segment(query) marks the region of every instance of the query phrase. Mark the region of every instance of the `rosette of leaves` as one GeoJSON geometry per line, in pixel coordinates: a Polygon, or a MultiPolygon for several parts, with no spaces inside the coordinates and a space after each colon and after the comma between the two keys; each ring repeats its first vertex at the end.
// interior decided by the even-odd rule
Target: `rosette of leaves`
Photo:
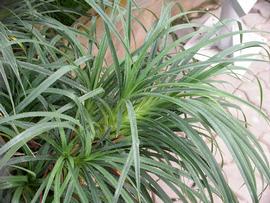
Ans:
{"type": "Polygon", "coordinates": [[[103,18],[105,31],[101,39],[95,38],[95,21],[83,32],[68,26],[48,15],[50,6],[41,1],[25,1],[21,8],[15,6],[10,15],[0,22],[0,72],[3,79],[0,95],[0,132],[2,143],[0,150],[0,165],[2,172],[0,179],[1,202],[66,202],[94,202],[154,202],[154,196],[158,197],[164,202],[174,202],[159,182],[163,182],[170,190],[174,191],[182,202],[213,202],[214,196],[218,196],[223,202],[239,202],[230,188],[222,171],[222,165],[215,160],[215,153],[220,149],[216,141],[216,135],[222,139],[231,153],[236,163],[251,197],[254,202],[259,202],[259,193],[254,171],[259,172],[266,183],[270,183],[270,176],[268,162],[262,149],[252,134],[245,128],[245,123],[232,116],[228,109],[237,107],[236,102],[240,101],[267,118],[260,110],[240,98],[216,88],[212,79],[216,75],[233,73],[237,61],[253,60],[250,55],[233,57],[234,52],[254,46],[263,46],[258,42],[251,42],[233,46],[204,61],[197,61],[194,57],[200,49],[212,45],[226,37],[243,34],[243,30],[222,36],[215,35],[230,20],[211,27],[205,27],[172,41],[169,37],[177,30],[200,27],[193,23],[171,25],[176,18],[183,17],[184,13],[171,17],[170,12],[172,4],[165,5],[160,17],[147,33],[144,44],[134,52],[130,50],[133,17],[131,12],[135,5],[129,0],[125,9],[115,4],[110,15],[104,12],[102,3],[90,0],[84,1],[103,18]],[[183,42],[199,34],[203,37],[191,48],[185,49],[181,46],[183,42]],[[118,39],[125,51],[123,59],[118,56],[113,39],[118,39]],[[115,18],[120,19],[125,29],[123,35],[119,33],[114,24],[115,18]],[[78,40],[78,35],[88,39],[87,51],[78,40]],[[106,52],[111,53],[113,64],[106,64],[106,52]]]}

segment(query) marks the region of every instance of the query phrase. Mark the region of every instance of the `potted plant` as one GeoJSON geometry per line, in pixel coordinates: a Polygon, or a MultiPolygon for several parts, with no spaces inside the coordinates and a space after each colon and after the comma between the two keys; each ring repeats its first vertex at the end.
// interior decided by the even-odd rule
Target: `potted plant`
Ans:
{"type": "Polygon", "coordinates": [[[160,17],[148,32],[145,40],[141,47],[134,51],[130,51],[133,1],[128,1],[125,9],[113,4],[111,15],[104,12],[105,5],[88,0],[84,0],[103,18],[105,30],[104,36],[98,41],[95,36],[95,19],[84,32],[66,25],[47,15],[50,11],[51,3],[33,0],[24,5],[19,2],[12,3],[15,12],[2,20],[0,38],[0,72],[4,82],[4,86],[0,94],[0,133],[3,143],[0,149],[0,167],[6,171],[0,177],[1,202],[84,202],[154,202],[153,195],[157,196],[164,202],[174,202],[157,182],[158,178],[176,193],[182,202],[213,202],[214,196],[218,196],[223,202],[239,202],[227,183],[222,171],[222,166],[215,160],[214,149],[218,149],[213,134],[221,137],[231,153],[240,171],[254,203],[259,201],[254,169],[258,171],[266,182],[270,183],[270,176],[268,162],[259,144],[243,123],[230,114],[229,108],[238,108],[233,101],[239,101],[255,109],[268,119],[260,110],[240,98],[216,88],[210,78],[233,70],[233,62],[241,60],[253,60],[249,57],[231,57],[235,51],[253,46],[262,46],[257,42],[237,45],[219,53],[203,62],[195,60],[194,55],[203,47],[211,45],[227,37],[241,33],[230,33],[224,36],[215,36],[224,24],[220,23],[210,28],[205,28],[174,40],[169,40],[174,31],[199,26],[191,23],[176,25],[171,25],[175,19],[185,15],[181,13],[173,17],[169,16],[172,4],[164,6],[160,17]],[[183,49],[180,43],[202,32],[204,36],[196,45],[188,49],[183,49]],[[118,57],[113,38],[117,38],[125,50],[123,59],[118,57]],[[124,28],[123,35],[116,31],[113,21],[120,18],[124,28]],[[88,38],[88,48],[86,51],[78,39],[78,35],[88,38]],[[106,52],[112,55],[112,64],[106,64],[106,52]]]}

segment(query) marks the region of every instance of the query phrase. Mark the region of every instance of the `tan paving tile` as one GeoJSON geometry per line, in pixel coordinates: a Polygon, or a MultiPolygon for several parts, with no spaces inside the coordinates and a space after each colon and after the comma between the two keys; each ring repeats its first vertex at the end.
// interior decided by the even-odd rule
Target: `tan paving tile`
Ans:
{"type": "Polygon", "coordinates": [[[216,139],[218,146],[219,144],[220,151],[217,151],[216,150],[215,157],[216,159],[219,164],[222,164],[222,161],[224,165],[227,165],[233,162],[233,158],[226,145],[220,137],[217,137],[216,139]],[[222,157],[220,153],[220,152],[222,153],[222,157]]]}
{"type": "Polygon", "coordinates": [[[268,188],[267,188],[264,193],[264,194],[260,200],[260,203],[269,203],[270,197],[270,189],[268,188]]]}
{"type": "MultiPolygon", "coordinates": [[[[255,111],[245,105],[239,103],[247,118],[249,124],[248,128],[258,139],[265,153],[270,161],[270,130],[269,123],[261,116],[255,111]]],[[[229,164],[225,164],[223,168],[228,180],[228,182],[233,189],[236,193],[238,198],[241,203],[252,203],[251,199],[247,196],[248,192],[246,187],[241,187],[243,181],[237,168],[235,162],[230,162],[229,164]]],[[[263,108],[269,115],[270,111],[270,90],[269,86],[270,78],[270,64],[264,63],[257,63],[252,65],[250,70],[261,79],[262,83],[261,83],[264,90],[264,97],[263,108]]],[[[256,79],[253,75],[253,79],[249,74],[248,79],[244,79],[240,85],[235,89],[234,94],[250,101],[254,104],[258,106],[260,103],[260,93],[258,85],[256,82],[256,79]]],[[[268,190],[263,193],[261,202],[266,203],[270,195],[270,191],[268,190]]],[[[258,191],[261,191],[263,188],[261,182],[261,178],[257,173],[256,178],[258,182],[258,191]]],[[[224,151],[224,156],[227,157],[228,151],[224,151]]],[[[238,115],[235,112],[234,115],[238,115]]]]}
{"type": "MultiPolygon", "coordinates": [[[[242,78],[242,82],[229,76],[219,76],[216,80],[224,80],[230,82],[230,85],[226,84],[218,85],[218,87],[233,93],[241,98],[249,101],[258,106],[260,103],[260,91],[255,75],[259,78],[263,89],[263,109],[268,115],[270,112],[270,63],[262,62],[253,62],[249,69],[253,74],[245,74],[242,78]]],[[[270,161],[270,127],[268,122],[261,116],[257,112],[242,104],[238,103],[244,112],[248,120],[249,125],[248,128],[257,138],[262,147],[264,152],[270,161]]],[[[229,184],[237,195],[238,199],[240,203],[251,203],[252,201],[248,195],[248,191],[246,187],[242,185],[244,182],[237,168],[236,163],[234,163],[231,156],[222,141],[218,141],[224,154],[224,157],[230,161],[226,162],[223,169],[229,184]]],[[[270,9],[268,13],[263,15],[263,16],[258,13],[249,14],[249,15],[243,18],[245,23],[250,27],[259,28],[263,28],[263,30],[270,30],[270,20],[265,19],[266,15],[270,14],[270,9]]],[[[260,203],[270,203],[270,189],[267,189],[263,194],[260,203]]],[[[262,191],[264,187],[262,184],[260,175],[256,172],[256,179],[258,183],[258,191],[262,191]]],[[[240,112],[231,112],[240,119],[242,118],[240,112]]],[[[216,156],[218,161],[220,161],[220,157],[216,156]]],[[[222,202],[217,199],[215,203],[222,202]]],[[[264,8],[259,8],[263,11],[266,12],[264,8]]],[[[270,42],[270,36],[268,33],[268,38],[270,42]]],[[[264,3],[258,6],[267,5],[264,3]]]]}
{"type": "Polygon", "coordinates": [[[248,14],[246,16],[242,17],[243,22],[244,20],[245,26],[246,24],[249,28],[253,28],[259,25],[261,25],[265,23],[266,21],[267,23],[267,19],[266,19],[258,13],[252,13],[248,14]]]}
{"type": "Polygon", "coordinates": [[[227,180],[232,189],[235,193],[237,196],[239,201],[244,203],[245,202],[251,202],[251,200],[249,196],[247,195],[248,193],[247,187],[243,186],[244,182],[238,169],[236,165],[237,164],[231,163],[231,164],[225,165],[224,168],[225,173],[227,178],[227,180]]]}
{"type": "MultiPolygon", "coordinates": [[[[219,76],[213,79],[219,81],[227,81],[230,83],[217,83],[216,86],[228,92],[233,93],[243,99],[248,100],[257,106],[260,105],[260,93],[259,88],[255,75],[259,78],[264,92],[263,101],[263,110],[270,116],[270,63],[262,62],[253,62],[249,68],[252,74],[248,73],[243,76],[240,80],[230,76],[219,76]]],[[[248,194],[248,190],[243,184],[244,182],[238,169],[237,166],[223,141],[218,136],[216,139],[223,153],[224,163],[223,171],[229,184],[237,196],[240,203],[251,203],[252,201],[248,194]]],[[[249,124],[248,128],[256,137],[261,145],[268,159],[270,160],[270,127],[263,117],[258,114],[257,112],[246,106],[238,102],[238,103],[244,112],[249,124]]],[[[256,30],[260,29],[261,30],[270,31],[270,3],[260,0],[252,11],[253,12],[242,18],[247,26],[256,30]]],[[[264,191],[260,203],[270,203],[270,190],[269,188],[264,191]]],[[[255,174],[258,185],[258,193],[264,188],[260,176],[257,171],[255,174]]],[[[243,116],[238,112],[232,110],[232,114],[243,120],[243,116]]],[[[263,36],[270,42],[270,34],[260,33],[263,36]]],[[[217,152],[215,156],[219,164],[221,161],[221,157],[217,152]]],[[[215,198],[215,203],[221,203],[221,199],[215,198]]],[[[175,194],[168,193],[174,197],[175,194]]],[[[167,187],[163,183],[163,187],[167,187]]]]}

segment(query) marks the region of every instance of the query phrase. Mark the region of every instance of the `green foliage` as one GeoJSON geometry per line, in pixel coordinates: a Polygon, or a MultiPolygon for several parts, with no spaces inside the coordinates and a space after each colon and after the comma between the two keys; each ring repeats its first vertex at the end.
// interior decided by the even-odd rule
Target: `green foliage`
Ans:
{"type": "Polygon", "coordinates": [[[87,10],[90,9],[87,3],[86,4],[84,0],[56,0],[55,4],[59,10],[60,11],[53,15],[53,17],[60,21],[64,24],[67,25],[71,25],[82,15],[86,14],[87,10]]]}
{"type": "Polygon", "coordinates": [[[260,42],[251,42],[234,46],[227,50],[223,51],[203,62],[195,60],[194,56],[201,48],[212,45],[224,38],[244,32],[237,32],[222,36],[215,35],[229,20],[211,27],[202,27],[203,36],[197,44],[188,49],[179,49],[184,41],[200,33],[197,31],[170,42],[171,35],[177,30],[192,28],[201,25],[191,24],[171,25],[175,18],[186,15],[182,13],[175,17],[170,17],[171,3],[165,6],[160,18],[148,33],[143,45],[134,52],[130,51],[131,24],[133,3],[129,0],[126,10],[115,5],[111,16],[105,13],[100,1],[86,0],[84,1],[101,16],[105,23],[105,33],[101,40],[95,38],[95,22],[83,32],[68,26],[48,15],[54,4],[49,2],[29,0],[9,5],[13,12],[1,20],[0,27],[0,74],[3,79],[0,95],[0,133],[2,144],[0,151],[1,160],[0,193],[2,202],[55,202],[83,202],[153,202],[152,194],[156,194],[164,203],[173,201],[158,183],[157,179],[163,182],[176,193],[182,202],[213,202],[213,195],[219,196],[223,202],[231,203],[238,201],[228,185],[222,172],[222,167],[214,158],[215,151],[219,150],[214,134],[219,136],[225,143],[232,155],[242,175],[253,201],[258,203],[259,195],[254,170],[260,173],[265,182],[270,184],[270,175],[268,162],[260,146],[254,137],[245,127],[244,123],[233,117],[229,112],[230,108],[238,108],[234,103],[240,101],[267,118],[260,110],[240,98],[215,88],[212,77],[221,74],[231,74],[236,68],[233,64],[237,61],[253,60],[250,55],[244,56],[232,57],[235,51],[255,46],[261,46],[260,42]],[[125,50],[125,56],[119,59],[112,37],[118,38],[125,50]],[[126,28],[123,37],[117,32],[112,19],[121,19],[126,28]],[[85,50],[78,40],[78,35],[87,39],[89,47],[97,47],[98,51],[95,55],[91,49],[85,50]],[[106,64],[105,53],[111,53],[113,60],[112,64],[106,64]],[[174,49],[179,50],[172,55],[174,49]]]}

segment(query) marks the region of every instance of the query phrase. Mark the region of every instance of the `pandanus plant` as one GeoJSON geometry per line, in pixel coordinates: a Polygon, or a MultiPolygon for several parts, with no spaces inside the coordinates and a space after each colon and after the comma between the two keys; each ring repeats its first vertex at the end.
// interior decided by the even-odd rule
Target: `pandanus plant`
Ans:
{"type": "Polygon", "coordinates": [[[56,9],[54,2],[47,2],[35,0],[26,0],[10,3],[8,14],[2,17],[0,27],[0,71],[3,83],[1,87],[0,98],[1,177],[0,178],[1,202],[42,202],[80,202],[84,203],[115,202],[155,202],[154,195],[166,203],[174,201],[158,182],[162,182],[175,193],[182,202],[213,202],[215,196],[227,203],[239,202],[228,184],[222,170],[222,165],[216,161],[215,157],[219,147],[216,141],[216,136],[220,137],[226,145],[239,169],[253,201],[259,202],[259,193],[254,171],[258,171],[265,182],[270,183],[270,174],[267,158],[254,136],[248,131],[244,122],[236,118],[230,113],[232,108],[238,109],[236,103],[240,102],[254,109],[267,119],[267,116],[256,107],[236,96],[216,88],[213,77],[222,74],[233,74],[236,61],[255,60],[249,55],[233,57],[234,52],[254,46],[263,46],[257,42],[252,42],[236,45],[213,56],[204,61],[198,61],[194,57],[200,49],[212,45],[225,38],[234,35],[243,35],[243,30],[222,36],[216,34],[228,21],[218,23],[212,27],[204,27],[195,23],[175,24],[175,20],[187,15],[183,12],[173,17],[169,14],[173,4],[165,4],[160,17],[147,33],[143,45],[135,50],[131,50],[132,26],[136,19],[133,15],[134,2],[130,0],[125,7],[105,1],[84,0],[104,21],[104,35],[98,39],[95,35],[95,18],[92,19],[92,25],[81,30],[64,24],[52,17],[51,13],[61,11],[56,9]],[[200,29],[184,36],[172,39],[176,30],[200,27],[200,29]],[[200,34],[202,38],[191,48],[186,49],[182,46],[185,41],[200,34]],[[114,45],[116,40],[124,50],[124,56],[120,58],[114,45]],[[124,29],[123,33],[119,33],[115,26],[116,21],[122,23],[124,29]],[[87,39],[87,50],[78,40],[79,36],[87,39]],[[112,6],[112,12],[108,14],[103,10],[108,6],[112,6]],[[109,53],[113,63],[105,63],[109,53]]]}

